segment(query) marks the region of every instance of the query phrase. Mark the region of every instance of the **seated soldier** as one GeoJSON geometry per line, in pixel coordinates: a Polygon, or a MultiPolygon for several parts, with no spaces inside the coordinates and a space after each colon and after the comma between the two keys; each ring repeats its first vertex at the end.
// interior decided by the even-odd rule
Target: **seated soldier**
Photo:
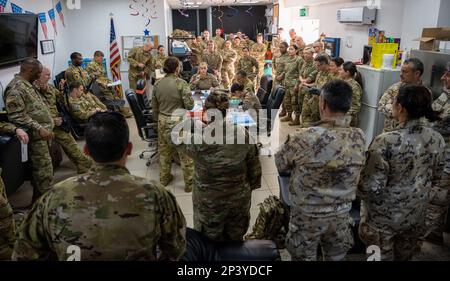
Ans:
{"type": "Polygon", "coordinates": [[[96,51],[94,54],[94,60],[87,65],[86,70],[90,77],[96,82],[99,87],[100,92],[99,93],[100,98],[103,103],[113,109],[117,108],[126,118],[131,117],[132,115],[128,108],[124,107],[125,102],[117,96],[117,94],[113,88],[107,86],[112,82],[108,77],[105,69],[103,65],[104,54],[100,51],[96,51]]]}
{"type": "Polygon", "coordinates": [[[259,112],[262,108],[261,104],[259,100],[254,93],[250,92],[244,90],[244,85],[235,83],[231,87],[231,99],[236,98],[242,100],[242,107],[244,111],[247,111],[255,122],[258,122],[259,112]]]}
{"type": "Polygon", "coordinates": [[[203,62],[201,64],[200,62],[198,73],[193,76],[192,77],[190,81],[190,86],[191,90],[211,90],[219,86],[219,82],[215,76],[207,72],[208,68],[208,67],[207,63],[203,62]]]}
{"type": "Polygon", "coordinates": [[[255,93],[255,87],[253,83],[248,77],[246,72],[242,70],[241,70],[239,71],[238,71],[235,77],[235,82],[244,86],[244,91],[249,92],[255,93]]]}
{"type": "Polygon", "coordinates": [[[87,261],[93,260],[110,261],[137,260],[178,260],[185,252],[186,238],[186,222],[182,212],[174,196],[157,182],[131,175],[126,166],[127,158],[132,152],[132,145],[129,141],[129,129],[123,116],[116,112],[96,113],[91,119],[85,131],[86,143],[84,151],[97,163],[88,174],[70,178],[55,185],[54,189],[42,196],[27,215],[18,232],[18,238],[14,248],[13,260],[53,260],[66,261],[73,255],[68,246],[77,247],[81,252],[80,260],[87,261]]]}
{"type": "MultiPolygon", "coordinates": [[[[106,111],[106,107],[99,107],[97,103],[93,103],[89,101],[90,94],[83,95],[84,91],[83,85],[78,81],[73,81],[69,86],[69,105],[68,103],[70,114],[73,118],[79,122],[83,123],[87,123],[90,117],[97,112],[102,112],[106,111]]],[[[102,103],[98,101],[100,104],[102,103]]]]}

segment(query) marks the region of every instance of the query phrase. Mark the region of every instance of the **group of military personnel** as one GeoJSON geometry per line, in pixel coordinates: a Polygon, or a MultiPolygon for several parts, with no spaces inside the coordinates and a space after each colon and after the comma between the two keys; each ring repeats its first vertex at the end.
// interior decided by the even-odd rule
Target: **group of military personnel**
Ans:
{"type": "MultiPolygon", "coordinates": [[[[249,226],[252,191],[261,187],[261,168],[257,146],[252,142],[237,145],[238,140],[251,140],[245,127],[224,122],[224,128],[236,132],[231,140],[224,133],[223,145],[205,143],[200,133],[186,132],[177,136],[191,142],[173,143],[173,129],[185,120],[185,111],[195,107],[191,90],[213,89],[204,104],[204,110],[217,110],[225,117],[230,105],[230,98],[241,98],[246,109],[261,109],[255,94],[255,79],[261,74],[260,61],[250,53],[262,45],[262,35],[252,46],[234,47],[250,43],[239,35],[225,42],[218,31],[214,40],[205,32],[206,45],[198,38],[189,43],[193,53],[197,54],[199,71],[189,83],[179,77],[182,65],[176,57],[165,57],[163,46],[158,47],[158,56],[151,55],[151,43],[133,49],[129,54],[131,88],[136,87],[138,79],[149,79],[155,69],[162,68],[166,75],[153,86],[152,103],[153,117],[158,123],[158,138],[160,183],[130,175],[125,166],[132,149],[123,109],[108,111],[107,104],[88,91],[92,79],[96,80],[106,101],[115,101],[119,99],[108,87],[109,82],[100,68],[103,55],[96,52],[97,59],[85,70],[81,67],[82,57],[77,52],[72,55],[72,65],[65,74],[69,86],[68,99],[62,92],[65,80],[57,88],[49,84],[50,71],[33,59],[23,62],[20,72],[6,88],[5,101],[10,123],[0,123],[1,132],[15,134],[24,143],[28,143],[33,175],[33,204],[16,236],[12,212],[2,185],[0,191],[0,259],[68,259],[68,247],[75,245],[82,249],[82,260],[168,259],[175,260],[182,258],[186,245],[186,221],[173,195],[163,187],[172,182],[171,165],[174,154],[178,154],[183,172],[186,192],[193,192],[194,228],[214,241],[242,240],[249,226]],[[81,175],[52,186],[53,169],[48,147],[52,140],[61,144],[81,175]],[[65,104],[78,119],[87,121],[85,155],[81,151],[72,136],[63,127],[63,120],[58,111],[58,104],[65,104]],[[230,95],[214,89],[232,85],[230,95]]],[[[290,193],[291,207],[286,247],[294,260],[316,260],[319,245],[326,260],[343,260],[354,242],[350,227],[351,221],[349,212],[357,195],[362,201],[359,235],[365,244],[380,246],[382,260],[408,260],[420,246],[420,241],[433,235],[442,238],[444,220],[450,200],[448,189],[450,185],[450,63],[442,79],[446,88],[440,97],[433,101],[430,90],[420,85],[424,64],[416,59],[406,60],[401,69],[401,82],[390,87],[380,100],[379,111],[386,115],[384,133],[377,136],[367,151],[363,130],[356,128],[362,90],[355,64],[338,59],[329,59],[320,41],[307,48],[291,29],[291,45],[276,37],[272,42],[274,53],[274,82],[287,88],[283,104],[282,121],[303,127],[291,134],[274,158],[279,172],[291,172],[290,193]]],[[[210,130],[208,117],[194,122],[203,132],[210,130]]]]}

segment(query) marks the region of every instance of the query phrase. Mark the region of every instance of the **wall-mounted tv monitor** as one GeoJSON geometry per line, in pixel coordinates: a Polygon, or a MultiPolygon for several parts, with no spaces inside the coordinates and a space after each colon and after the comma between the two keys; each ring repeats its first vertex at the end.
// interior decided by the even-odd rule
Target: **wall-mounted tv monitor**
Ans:
{"type": "Polygon", "coordinates": [[[13,64],[17,64],[28,58],[37,58],[38,54],[38,16],[31,14],[18,14],[0,13],[0,66],[13,64]]]}

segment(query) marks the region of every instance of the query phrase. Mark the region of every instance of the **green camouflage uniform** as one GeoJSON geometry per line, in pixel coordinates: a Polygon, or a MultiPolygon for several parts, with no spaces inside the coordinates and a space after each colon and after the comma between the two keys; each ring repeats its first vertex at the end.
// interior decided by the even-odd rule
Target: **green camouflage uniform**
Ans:
{"type": "Polygon", "coordinates": [[[89,92],[84,92],[81,97],[83,99],[93,108],[99,108],[103,110],[107,110],[107,109],[106,105],[101,102],[96,96],[89,92]]]}
{"type": "Polygon", "coordinates": [[[36,199],[50,189],[53,176],[53,169],[51,157],[49,151],[49,143],[41,138],[38,132],[42,127],[52,132],[54,127],[54,123],[49,110],[44,100],[37,91],[35,87],[29,82],[17,75],[7,86],[5,92],[5,103],[9,121],[17,126],[23,126],[31,129],[31,138],[28,147],[29,157],[32,167],[32,172],[33,198],[36,199]]]}
{"type": "Polygon", "coordinates": [[[191,90],[210,90],[211,88],[215,88],[219,86],[219,82],[215,76],[209,73],[206,73],[206,76],[202,78],[200,74],[196,74],[191,78],[190,82],[190,86],[191,90]]]}
{"type": "MultiPolygon", "coordinates": [[[[419,239],[425,232],[425,220],[428,202],[434,200],[431,196],[431,188],[439,183],[444,167],[444,156],[445,142],[441,135],[420,120],[412,120],[399,124],[394,131],[381,134],[375,138],[369,149],[367,163],[361,175],[361,180],[358,187],[358,196],[362,199],[361,220],[359,234],[362,240],[367,246],[376,245],[381,248],[381,260],[409,260],[419,247],[419,239]]],[[[447,180],[446,190],[449,185],[447,180]]]]}
{"type": "MultiPolygon", "coordinates": [[[[0,176],[0,260],[10,260],[16,238],[15,231],[15,225],[13,215],[13,211],[11,206],[8,201],[4,184],[0,176]]],[[[0,122],[0,134],[14,134],[17,127],[13,125],[8,123],[0,122]]],[[[0,167],[0,175],[2,174],[2,170],[0,167]]]]}
{"type": "Polygon", "coordinates": [[[225,41],[222,37],[218,36],[216,36],[212,39],[215,43],[215,47],[216,45],[217,50],[219,50],[223,49],[225,41]]]}
{"type": "Polygon", "coordinates": [[[283,40],[277,36],[274,36],[272,40],[271,49],[272,47],[272,52],[274,57],[277,57],[281,55],[279,48],[279,47],[282,42],[285,42],[285,40],[283,40]]]}
{"type": "MultiPolygon", "coordinates": [[[[398,124],[397,120],[393,117],[393,106],[394,100],[398,93],[401,86],[405,85],[406,84],[402,82],[398,82],[387,89],[383,95],[380,99],[378,106],[378,111],[384,114],[385,119],[384,122],[384,132],[389,132],[394,130],[398,124]]],[[[421,83],[417,84],[421,86],[421,83]]]]}
{"type": "MultiPolygon", "coordinates": [[[[54,140],[61,146],[68,157],[75,165],[79,174],[85,173],[88,171],[92,164],[91,160],[83,153],[81,151],[77,143],[71,134],[58,127],[55,126],[53,133],[54,133],[54,140]]],[[[66,104],[63,94],[57,89],[52,85],[48,84],[46,89],[39,89],[39,92],[44,98],[47,103],[52,118],[56,118],[60,117],[57,107],[57,103],[59,102],[64,105],[66,104]]]]}
{"type": "Polygon", "coordinates": [[[69,108],[68,108],[71,116],[76,120],[81,123],[87,123],[90,117],[96,112],[98,107],[97,108],[96,104],[92,104],[86,99],[83,96],[79,98],[70,96],[69,99],[69,108]]]}
{"type": "Polygon", "coordinates": [[[194,42],[196,41],[191,41],[188,45],[191,50],[191,62],[193,67],[198,66],[201,60],[201,58],[203,50],[201,45],[196,43],[194,42]]]}
{"type": "Polygon", "coordinates": [[[256,79],[259,72],[259,65],[257,61],[254,57],[248,56],[243,56],[239,61],[237,64],[236,72],[243,71],[245,71],[247,75],[247,78],[251,80],[254,84],[256,83],[256,79]]]}
{"type": "MultiPolygon", "coordinates": [[[[361,85],[354,79],[352,78],[345,81],[351,86],[352,90],[352,104],[350,109],[347,113],[347,115],[349,115],[352,117],[351,126],[354,127],[358,126],[359,122],[359,113],[361,108],[361,104],[362,90],[361,85]]],[[[335,78],[338,79],[340,78],[335,78]]]]}
{"type": "Polygon", "coordinates": [[[193,163],[192,159],[179,150],[176,150],[172,143],[169,143],[172,128],[178,124],[182,120],[184,116],[173,116],[174,110],[181,109],[191,110],[194,106],[194,102],[188,82],[176,77],[174,74],[169,74],[155,84],[153,91],[152,102],[154,117],[158,122],[158,144],[160,168],[160,181],[165,187],[169,184],[172,178],[171,173],[171,167],[173,154],[177,152],[180,158],[181,167],[183,172],[186,190],[192,190],[193,180],[193,163]]]}
{"type": "MultiPolygon", "coordinates": [[[[244,95],[245,96],[241,97],[242,101],[242,109],[247,112],[249,113],[249,114],[255,122],[259,122],[259,112],[262,108],[261,104],[258,98],[255,94],[254,92],[248,91],[244,91],[244,95]]],[[[231,93],[230,98],[239,98],[232,94],[231,93]]]]}
{"type": "Polygon", "coordinates": [[[294,260],[316,260],[318,246],[322,246],[322,251],[326,260],[342,260],[353,244],[353,239],[350,227],[350,219],[349,212],[355,199],[356,191],[360,173],[365,161],[365,136],[361,129],[350,127],[350,118],[345,116],[332,121],[320,122],[317,127],[303,128],[288,136],[287,140],[275,157],[276,166],[281,173],[291,170],[290,185],[290,199],[292,203],[289,226],[286,243],[286,247],[294,260]]]}
{"type": "Polygon", "coordinates": [[[223,61],[221,75],[222,80],[222,84],[225,88],[229,88],[231,83],[234,79],[235,73],[235,64],[237,57],[237,53],[235,50],[231,49],[223,49],[222,52],[223,61]]]}
{"type": "Polygon", "coordinates": [[[274,86],[277,85],[282,85],[285,75],[287,64],[291,62],[291,58],[286,52],[285,54],[275,57],[273,61],[273,67],[276,72],[276,76],[283,76],[283,79],[280,81],[278,81],[275,77],[274,82],[274,86]]]}
{"type": "Polygon", "coordinates": [[[252,191],[261,187],[261,168],[256,145],[250,144],[238,144],[238,140],[244,140],[249,137],[246,128],[228,123],[224,123],[223,144],[207,144],[202,141],[202,135],[193,136],[191,143],[183,146],[187,153],[193,158],[195,163],[193,199],[194,211],[194,228],[214,241],[242,240],[248,229],[250,218],[251,197],[252,191]],[[228,134],[224,132],[235,132],[235,134],[228,134]]]}
{"type": "Polygon", "coordinates": [[[267,51],[267,47],[264,43],[258,44],[260,43],[256,43],[254,44],[253,44],[250,51],[253,57],[255,57],[257,59],[259,72],[258,74],[257,81],[257,85],[259,85],[261,79],[264,73],[265,55],[267,51]]]}
{"type": "Polygon", "coordinates": [[[129,52],[127,60],[130,66],[128,75],[129,79],[130,88],[136,91],[136,87],[137,81],[141,78],[139,73],[144,72],[145,76],[147,76],[143,78],[149,80],[151,74],[155,69],[154,65],[155,65],[154,59],[150,51],[148,52],[144,51],[143,47],[135,47],[129,52]],[[138,65],[142,63],[146,66],[144,68],[140,68],[138,65]]]}
{"type": "Polygon", "coordinates": [[[167,58],[167,56],[163,55],[157,54],[155,58],[155,69],[162,69],[164,65],[164,63],[167,58]]]}
{"type": "Polygon", "coordinates": [[[236,51],[237,55],[237,57],[235,63],[235,69],[237,69],[238,63],[242,56],[243,56],[243,52],[242,49],[245,45],[242,42],[238,45],[237,46],[233,40],[232,46],[235,51],[236,51]]]}
{"type": "Polygon", "coordinates": [[[218,51],[214,51],[213,53],[207,52],[206,51],[202,57],[202,62],[206,62],[208,64],[208,68],[212,69],[213,71],[217,71],[220,73],[222,69],[222,67],[223,59],[221,55],[218,51]]]}
{"type": "Polygon", "coordinates": [[[105,98],[109,100],[113,100],[118,99],[112,89],[107,86],[108,84],[112,82],[107,76],[107,74],[104,68],[103,64],[97,63],[96,61],[92,61],[87,65],[86,70],[88,72],[89,76],[97,82],[100,87],[102,97],[104,96],[105,98]]]}
{"type": "Polygon", "coordinates": [[[81,261],[97,260],[102,261],[145,260],[157,260],[156,251],[158,246],[163,258],[179,259],[185,251],[185,236],[186,224],[185,219],[173,195],[155,182],[146,179],[131,175],[126,168],[110,164],[105,165],[97,165],[87,174],[71,178],[59,183],[36,203],[27,215],[19,230],[18,240],[15,245],[13,258],[19,260],[53,260],[66,261],[71,254],[68,250],[69,246],[73,245],[81,248],[81,261]]]}
{"type": "Polygon", "coordinates": [[[434,123],[433,128],[443,136],[446,144],[445,158],[446,164],[440,184],[432,187],[432,193],[431,197],[436,199],[428,205],[426,224],[428,232],[441,237],[444,230],[445,221],[445,217],[448,211],[448,207],[450,203],[449,181],[450,177],[450,98],[450,92],[443,92],[434,102],[432,106],[434,110],[440,113],[441,120],[434,123]]]}
{"type": "Polygon", "coordinates": [[[248,78],[246,78],[244,85],[244,91],[247,92],[255,93],[255,87],[252,81],[248,78]]]}
{"type": "Polygon", "coordinates": [[[85,88],[86,92],[88,88],[92,81],[92,78],[87,71],[80,66],[78,67],[72,65],[66,70],[65,75],[67,85],[70,85],[72,82],[79,81],[82,83],[85,88]]]}
{"type": "MultiPolygon", "coordinates": [[[[319,101],[319,97],[316,95],[312,95],[308,93],[305,97],[303,103],[303,107],[301,112],[302,126],[307,127],[316,122],[320,121],[319,101]]],[[[318,71],[315,80],[315,84],[314,82],[316,88],[321,89],[326,83],[330,82],[336,78],[330,72],[324,71],[318,71]]],[[[309,77],[313,78],[313,74],[309,77]]]]}
{"type": "MultiPolygon", "coordinates": [[[[283,82],[283,86],[285,87],[286,91],[284,99],[284,103],[286,106],[286,110],[289,117],[292,115],[293,110],[299,111],[297,108],[298,101],[297,103],[296,95],[294,89],[298,82],[299,77],[304,63],[304,61],[301,57],[295,56],[291,60],[286,66],[285,78],[283,82]]],[[[299,117],[301,115],[295,115],[299,117]]]]}
{"type": "MultiPolygon", "coordinates": [[[[307,89],[309,89],[306,87],[300,87],[296,95],[295,94],[295,98],[292,102],[294,106],[293,105],[293,110],[296,116],[300,116],[303,107],[303,103],[306,95],[308,95],[307,89]]],[[[301,76],[304,80],[311,76],[315,71],[314,61],[304,61],[299,77],[301,76]]]]}

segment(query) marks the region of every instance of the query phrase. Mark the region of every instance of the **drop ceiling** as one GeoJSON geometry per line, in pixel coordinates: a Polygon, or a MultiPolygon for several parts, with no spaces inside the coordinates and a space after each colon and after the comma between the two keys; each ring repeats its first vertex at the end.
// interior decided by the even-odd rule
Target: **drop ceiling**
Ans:
{"type": "Polygon", "coordinates": [[[171,7],[175,9],[188,8],[198,9],[205,8],[212,6],[227,6],[250,5],[265,5],[278,1],[270,0],[168,0],[171,7]]]}

